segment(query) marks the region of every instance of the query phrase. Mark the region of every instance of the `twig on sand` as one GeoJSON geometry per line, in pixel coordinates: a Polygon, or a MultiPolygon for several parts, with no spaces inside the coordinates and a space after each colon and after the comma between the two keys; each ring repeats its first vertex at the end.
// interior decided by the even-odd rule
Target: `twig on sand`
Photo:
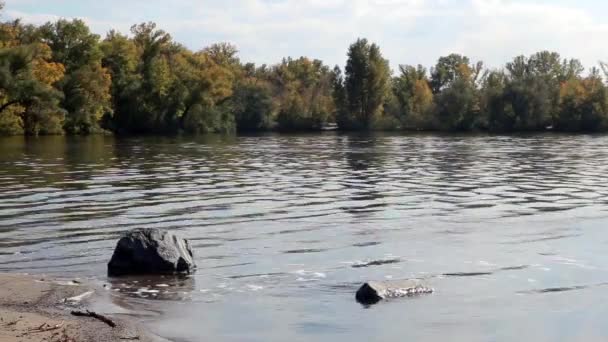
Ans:
{"type": "Polygon", "coordinates": [[[111,327],[113,328],[116,327],[116,323],[109,318],[105,316],[98,314],[94,312],[90,311],[87,310],[86,312],[78,311],[73,311],[72,310],[71,315],[75,316],[84,317],[90,317],[95,318],[105,323],[111,327]]]}
{"type": "Polygon", "coordinates": [[[123,340],[138,340],[141,338],[138,336],[134,336],[132,337],[121,337],[118,339],[123,340]]]}
{"type": "Polygon", "coordinates": [[[54,330],[59,329],[64,326],[64,322],[59,323],[61,324],[57,324],[53,326],[51,326],[47,324],[46,323],[36,329],[35,329],[29,332],[39,333],[37,332],[45,332],[54,330]]]}
{"type": "Polygon", "coordinates": [[[32,333],[41,333],[56,330],[62,328],[64,324],[64,322],[62,322],[53,326],[50,325],[45,322],[46,323],[44,323],[38,327],[25,332],[20,336],[25,336],[32,333]]]}

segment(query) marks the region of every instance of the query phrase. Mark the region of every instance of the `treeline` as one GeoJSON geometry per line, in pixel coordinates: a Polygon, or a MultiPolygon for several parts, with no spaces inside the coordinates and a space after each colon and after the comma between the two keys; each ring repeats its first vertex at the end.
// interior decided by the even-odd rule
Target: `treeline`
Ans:
{"type": "Polygon", "coordinates": [[[608,129],[608,92],[602,77],[603,69],[593,68],[587,72],[578,60],[564,60],[557,53],[541,52],[528,57],[517,57],[500,70],[486,70],[481,62],[474,63],[464,56],[453,54],[439,59],[435,66],[428,70],[421,66],[400,65],[397,76],[393,74],[378,46],[360,38],[349,47],[345,69],[328,67],[321,61],[303,57],[296,59],[288,58],[271,66],[240,62],[236,47],[226,43],[215,44],[195,52],[174,41],[169,34],[148,23],[133,26],[129,36],[111,30],[103,39],[93,34],[82,20],[63,20],[38,26],[25,24],[17,20],[0,23],[0,134],[86,134],[112,132],[121,134],[234,132],[275,130],[282,131],[320,130],[335,123],[340,130],[432,130],[459,131],[538,131],[550,129],[565,131],[600,131],[608,129]]]}

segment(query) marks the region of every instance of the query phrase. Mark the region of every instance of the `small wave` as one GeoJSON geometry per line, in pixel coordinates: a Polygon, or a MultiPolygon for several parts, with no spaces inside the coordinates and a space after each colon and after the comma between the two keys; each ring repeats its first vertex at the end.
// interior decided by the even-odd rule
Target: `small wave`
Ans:
{"type": "Polygon", "coordinates": [[[538,294],[551,293],[566,292],[571,291],[580,290],[588,288],[588,286],[571,286],[569,287],[559,287],[547,288],[539,289],[524,291],[520,291],[517,293],[522,294],[538,294]]]}
{"type": "Polygon", "coordinates": [[[565,234],[553,236],[541,237],[542,238],[528,239],[520,240],[502,243],[505,244],[523,244],[528,243],[543,242],[548,241],[565,239],[570,238],[574,238],[582,236],[582,234],[578,233],[575,233],[571,234],[565,234]]]}
{"type": "Polygon", "coordinates": [[[519,265],[521,266],[516,266],[506,267],[500,268],[501,271],[505,271],[520,270],[526,269],[530,267],[529,265],[519,265]]]}
{"type": "Polygon", "coordinates": [[[230,279],[239,279],[252,278],[261,277],[278,276],[285,275],[285,273],[281,272],[276,272],[272,273],[263,273],[251,274],[237,275],[227,277],[230,279]]]}
{"type": "Polygon", "coordinates": [[[373,242],[370,242],[356,243],[351,246],[358,247],[366,247],[373,246],[381,244],[381,242],[371,241],[373,242]]]}
{"type": "Polygon", "coordinates": [[[282,252],[285,254],[299,254],[314,253],[318,253],[326,251],[326,249],[297,249],[295,250],[289,250],[282,252]]]}
{"type": "Polygon", "coordinates": [[[363,262],[356,262],[351,266],[354,268],[364,268],[374,266],[378,266],[388,264],[392,264],[401,262],[401,259],[397,258],[392,258],[390,259],[386,259],[374,260],[363,262]]]}
{"type": "Polygon", "coordinates": [[[494,273],[492,272],[456,272],[454,273],[444,273],[443,276],[450,277],[469,277],[480,276],[491,275],[494,273]]]}
{"type": "Polygon", "coordinates": [[[513,271],[522,270],[526,269],[530,267],[529,265],[519,265],[515,266],[509,266],[487,271],[469,272],[455,272],[445,273],[441,276],[452,277],[466,277],[485,276],[492,275],[498,272],[507,271],[513,271]]]}
{"type": "Polygon", "coordinates": [[[595,287],[599,287],[608,286],[608,282],[604,282],[600,283],[583,285],[568,286],[560,287],[551,287],[547,288],[537,289],[522,291],[516,292],[519,294],[541,294],[556,293],[573,291],[582,290],[595,287]]]}

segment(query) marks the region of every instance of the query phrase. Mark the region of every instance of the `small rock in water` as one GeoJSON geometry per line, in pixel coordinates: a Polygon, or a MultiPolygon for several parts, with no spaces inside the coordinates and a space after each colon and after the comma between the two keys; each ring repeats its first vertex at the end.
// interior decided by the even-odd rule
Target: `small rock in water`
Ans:
{"type": "Polygon", "coordinates": [[[118,276],[142,274],[189,274],[193,272],[196,267],[194,263],[192,251],[187,240],[178,237],[172,233],[161,229],[153,228],[151,229],[137,229],[127,232],[118,242],[113,255],[108,265],[108,274],[111,276],[118,276]]]}
{"type": "Polygon", "coordinates": [[[401,280],[399,281],[393,281],[371,282],[366,283],[360,287],[356,294],[356,300],[360,303],[366,305],[375,304],[384,299],[404,297],[409,297],[422,294],[428,294],[434,292],[433,288],[428,287],[416,280],[401,280]]]}

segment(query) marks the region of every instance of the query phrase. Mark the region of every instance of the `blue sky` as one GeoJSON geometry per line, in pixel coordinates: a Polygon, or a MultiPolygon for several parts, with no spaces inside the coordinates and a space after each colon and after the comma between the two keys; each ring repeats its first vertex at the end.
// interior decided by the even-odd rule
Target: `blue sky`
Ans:
{"type": "Polygon", "coordinates": [[[440,56],[454,52],[468,55],[474,60],[482,60],[490,67],[500,67],[514,56],[546,49],[560,52],[565,57],[578,57],[588,67],[608,59],[608,2],[600,0],[220,0],[7,0],[3,18],[22,18],[25,22],[40,23],[62,17],[84,19],[96,33],[104,35],[111,27],[127,33],[131,24],[153,20],[160,27],[171,33],[176,40],[196,50],[218,41],[228,41],[239,46],[241,60],[258,63],[276,63],[286,56],[298,57],[303,55],[324,60],[328,64],[344,64],[346,50],[349,44],[358,37],[365,37],[379,44],[394,69],[399,64],[422,64],[428,67],[440,56]]]}

